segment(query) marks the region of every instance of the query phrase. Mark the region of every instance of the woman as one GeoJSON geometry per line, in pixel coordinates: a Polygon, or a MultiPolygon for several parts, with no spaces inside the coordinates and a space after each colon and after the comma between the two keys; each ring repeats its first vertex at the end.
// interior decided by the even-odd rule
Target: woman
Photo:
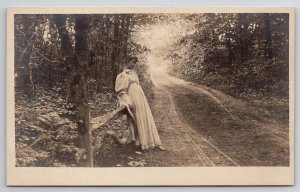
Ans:
{"type": "MultiPolygon", "coordinates": [[[[162,150],[166,150],[161,145],[161,141],[159,137],[155,123],[148,103],[143,91],[139,83],[138,75],[132,70],[137,59],[131,59],[127,65],[124,69],[123,72],[118,75],[116,79],[116,83],[115,90],[118,94],[118,96],[122,95],[127,94],[130,98],[133,111],[133,116],[135,123],[135,127],[137,131],[137,134],[134,133],[134,129],[131,129],[131,140],[135,141],[136,145],[141,145],[141,149],[144,150],[156,148],[162,150]]],[[[133,126],[133,123],[129,124],[133,126]]]]}

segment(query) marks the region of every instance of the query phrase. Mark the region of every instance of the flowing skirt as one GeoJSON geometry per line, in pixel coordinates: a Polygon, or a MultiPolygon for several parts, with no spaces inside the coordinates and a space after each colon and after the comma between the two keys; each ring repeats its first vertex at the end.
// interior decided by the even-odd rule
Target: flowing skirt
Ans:
{"type": "Polygon", "coordinates": [[[134,83],[129,86],[128,93],[132,101],[136,122],[136,126],[138,134],[137,133],[136,143],[137,145],[141,145],[142,150],[147,149],[153,148],[161,145],[161,141],[159,137],[158,133],[154,120],[153,116],[150,109],[149,105],[142,89],[137,83],[134,83]]]}

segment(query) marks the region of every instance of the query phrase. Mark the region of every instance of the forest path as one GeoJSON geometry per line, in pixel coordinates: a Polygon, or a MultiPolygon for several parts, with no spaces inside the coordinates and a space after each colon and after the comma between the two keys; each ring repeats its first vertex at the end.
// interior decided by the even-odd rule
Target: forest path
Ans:
{"type": "Polygon", "coordinates": [[[150,104],[163,145],[168,149],[166,152],[159,152],[147,153],[143,155],[149,166],[260,166],[289,166],[289,133],[288,116],[284,115],[288,108],[288,102],[273,101],[267,102],[264,100],[248,101],[232,97],[220,91],[201,85],[183,80],[169,75],[169,70],[172,66],[172,62],[169,54],[173,50],[176,43],[181,37],[181,34],[186,34],[189,30],[189,26],[179,21],[180,25],[176,25],[176,22],[167,25],[163,24],[155,25],[149,30],[144,30],[137,34],[137,41],[151,50],[148,54],[138,59],[146,63],[149,67],[150,76],[153,83],[154,100],[150,104]]]}
{"type": "Polygon", "coordinates": [[[289,142],[287,129],[289,125],[277,122],[264,115],[267,111],[258,106],[240,99],[234,98],[220,91],[201,85],[189,82],[183,80],[169,75],[163,72],[156,71],[151,73],[151,79],[154,86],[154,100],[151,106],[154,118],[158,128],[163,145],[168,149],[168,154],[164,155],[156,154],[146,161],[157,161],[149,164],[176,166],[244,166],[255,165],[259,166],[264,165],[286,165],[288,162],[289,150],[289,142]],[[279,155],[277,151],[281,151],[284,154],[279,155]]]}
{"type": "Polygon", "coordinates": [[[172,160],[182,166],[239,166],[237,162],[236,162],[214,145],[207,140],[204,136],[198,133],[186,124],[181,122],[174,103],[173,94],[176,94],[176,91],[184,91],[186,83],[185,81],[163,74],[156,73],[154,76],[152,73],[152,81],[155,87],[154,90],[155,99],[152,108],[154,117],[164,146],[168,149],[169,153],[164,159],[168,161],[172,160]],[[175,86],[182,86],[176,88],[175,86]]]}

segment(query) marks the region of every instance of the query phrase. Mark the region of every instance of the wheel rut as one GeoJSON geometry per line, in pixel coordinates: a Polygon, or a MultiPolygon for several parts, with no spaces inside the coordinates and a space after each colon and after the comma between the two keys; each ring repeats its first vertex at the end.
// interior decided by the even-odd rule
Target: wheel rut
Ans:
{"type": "Polygon", "coordinates": [[[158,82],[154,82],[155,88],[154,92],[155,98],[153,108],[153,115],[156,120],[156,124],[159,130],[163,144],[172,154],[170,157],[179,159],[181,165],[186,166],[200,166],[204,167],[223,166],[238,166],[240,165],[210,142],[201,135],[187,125],[181,122],[177,113],[175,103],[174,104],[172,93],[168,89],[158,82]]]}

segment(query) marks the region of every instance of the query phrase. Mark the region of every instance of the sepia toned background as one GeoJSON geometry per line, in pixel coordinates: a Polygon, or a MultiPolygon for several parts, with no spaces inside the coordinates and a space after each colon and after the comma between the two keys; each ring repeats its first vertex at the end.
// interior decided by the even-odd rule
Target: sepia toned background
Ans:
{"type": "Polygon", "coordinates": [[[142,154],[136,147],[122,148],[106,136],[106,131],[114,131],[119,138],[125,137],[127,125],[125,116],[114,118],[106,124],[93,131],[89,136],[93,147],[91,158],[95,167],[137,167],[239,166],[289,166],[289,13],[146,13],[120,14],[14,14],[14,51],[15,99],[16,167],[70,167],[84,166],[79,155],[86,146],[80,140],[82,136],[78,123],[80,107],[83,103],[90,107],[92,122],[99,116],[105,115],[116,108],[115,79],[131,58],[137,58],[138,62],[134,66],[151,109],[164,147],[169,149],[165,152],[151,151],[142,154]]]}

